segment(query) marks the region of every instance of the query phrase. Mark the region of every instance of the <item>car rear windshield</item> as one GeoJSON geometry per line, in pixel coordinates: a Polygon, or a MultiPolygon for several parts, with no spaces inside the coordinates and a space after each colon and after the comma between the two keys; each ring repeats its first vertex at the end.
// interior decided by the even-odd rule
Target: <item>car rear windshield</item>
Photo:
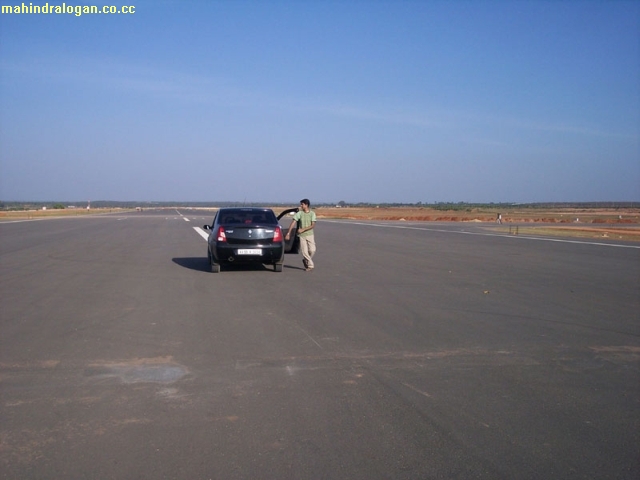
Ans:
{"type": "Polygon", "coordinates": [[[274,213],[269,210],[265,211],[247,210],[228,210],[220,212],[221,217],[219,223],[224,225],[235,224],[260,224],[277,225],[277,220],[274,213]]]}

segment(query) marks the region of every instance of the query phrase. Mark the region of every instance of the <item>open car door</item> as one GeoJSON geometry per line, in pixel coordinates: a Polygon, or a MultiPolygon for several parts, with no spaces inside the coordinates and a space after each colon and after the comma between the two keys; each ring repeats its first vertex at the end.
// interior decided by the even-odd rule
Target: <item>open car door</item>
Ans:
{"type": "MultiPolygon", "coordinates": [[[[286,235],[290,225],[290,222],[293,221],[293,215],[299,210],[297,207],[295,208],[286,209],[277,216],[278,221],[279,221],[284,235],[286,235]],[[284,223],[281,222],[281,218],[282,220],[284,223]]],[[[296,234],[298,227],[297,223],[292,230],[289,240],[285,240],[285,253],[292,253],[296,254],[299,253],[299,239],[296,234]]]]}

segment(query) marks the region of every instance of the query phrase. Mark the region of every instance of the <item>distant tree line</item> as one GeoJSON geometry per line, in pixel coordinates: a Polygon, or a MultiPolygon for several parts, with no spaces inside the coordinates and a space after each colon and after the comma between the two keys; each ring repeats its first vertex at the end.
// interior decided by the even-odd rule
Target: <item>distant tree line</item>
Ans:
{"type": "MultiPolygon", "coordinates": [[[[465,202],[403,203],[375,203],[367,202],[349,203],[342,200],[334,203],[315,203],[313,207],[317,207],[372,208],[376,207],[387,208],[425,208],[446,211],[470,211],[476,209],[493,209],[504,210],[517,208],[522,209],[539,209],[562,208],[585,209],[609,209],[640,208],[640,202],[551,202],[529,203],[469,203],[465,202]]],[[[297,202],[286,203],[270,202],[238,202],[222,201],[200,202],[150,202],[128,201],[91,201],[90,208],[121,208],[125,209],[146,208],[167,208],[176,207],[183,208],[187,207],[206,208],[238,207],[240,206],[255,207],[270,206],[277,207],[296,206],[297,202]]],[[[44,206],[48,209],[86,208],[88,201],[62,202],[22,202],[0,201],[0,211],[41,210],[44,206]]]]}

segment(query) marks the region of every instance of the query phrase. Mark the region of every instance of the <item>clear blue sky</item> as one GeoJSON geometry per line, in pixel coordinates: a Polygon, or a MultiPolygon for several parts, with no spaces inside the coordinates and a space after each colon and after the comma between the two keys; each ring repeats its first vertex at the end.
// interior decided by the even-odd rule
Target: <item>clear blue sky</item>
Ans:
{"type": "MultiPolygon", "coordinates": [[[[117,1],[136,6],[133,15],[0,14],[0,200],[59,200],[216,201],[291,202],[307,197],[316,202],[459,202],[640,201],[640,1],[313,1],[117,1]]],[[[14,0],[0,0],[1,5],[22,4],[14,0]]]]}

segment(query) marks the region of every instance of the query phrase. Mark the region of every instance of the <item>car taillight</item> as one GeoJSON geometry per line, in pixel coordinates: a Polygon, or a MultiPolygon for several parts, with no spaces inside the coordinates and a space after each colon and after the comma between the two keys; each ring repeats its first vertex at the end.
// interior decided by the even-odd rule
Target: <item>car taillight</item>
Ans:
{"type": "Polygon", "coordinates": [[[221,242],[225,242],[227,241],[225,232],[224,227],[220,226],[217,233],[217,241],[221,242]]]}
{"type": "Polygon", "coordinates": [[[283,237],[281,227],[277,226],[275,230],[273,240],[275,242],[279,242],[283,240],[283,237]]]}

